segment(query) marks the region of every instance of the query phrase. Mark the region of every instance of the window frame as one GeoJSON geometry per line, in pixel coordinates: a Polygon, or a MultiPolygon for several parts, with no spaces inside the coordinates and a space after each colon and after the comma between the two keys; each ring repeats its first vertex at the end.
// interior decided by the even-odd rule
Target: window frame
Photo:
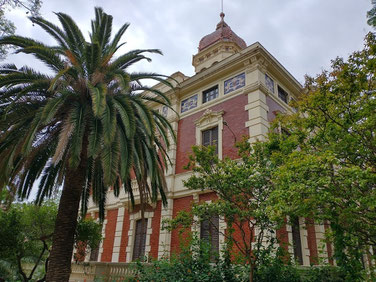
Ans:
{"type": "Polygon", "coordinates": [[[206,241],[210,244],[212,253],[211,256],[211,260],[213,263],[217,255],[219,255],[220,245],[220,219],[218,215],[214,215],[209,218],[200,221],[200,240],[205,241],[206,241]],[[204,224],[208,225],[207,226],[207,230],[204,230],[205,225],[204,224]],[[215,232],[216,234],[213,233],[215,232]]]}
{"type": "Polygon", "coordinates": [[[289,95],[287,91],[279,85],[277,87],[277,92],[278,98],[284,102],[284,103],[288,104],[289,100],[289,95]],[[283,95],[279,95],[282,94],[280,93],[285,94],[285,98],[284,100],[283,95]]]}
{"type": "Polygon", "coordinates": [[[202,104],[204,104],[214,100],[218,98],[219,96],[219,85],[217,85],[219,84],[215,85],[207,89],[202,91],[202,104]],[[205,99],[205,95],[210,93],[213,92],[214,89],[216,89],[216,95],[214,98],[208,99],[210,100],[205,99]]]}
{"type": "MultiPolygon", "coordinates": [[[[128,262],[132,262],[133,260],[133,253],[136,231],[136,221],[142,219],[141,211],[139,211],[134,213],[130,213],[129,218],[130,223],[129,224],[128,237],[128,241],[126,249],[125,257],[125,261],[128,262]]],[[[148,219],[147,226],[145,248],[145,255],[143,256],[148,256],[151,250],[150,239],[152,232],[152,223],[154,215],[154,211],[144,212],[144,219],[148,219]]]]}
{"type": "Polygon", "coordinates": [[[141,260],[145,257],[146,253],[146,246],[147,240],[146,240],[148,228],[148,223],[149,219],[147,218],[143,218],[145,219],[139,219],[135,221],[135,226],[133,242],[132,259],[132,261],[141,260]],[[141,250],[137,250],[136,246],[136,242],[139,242],[140,245],[138,247],[142,249],[141,250]],[[140,226],[141,231],[140,229],[141,234],[137,234],[138,230],[138,226],[140,226]],[[139,235],[141,235],[141,239],[139,239],[139,235]]]}
{"type": "Polygon", "coordinates": [[[196,145],[200,146],[201,144],[202,146],[202,132],[208,129],[214,128],[214,127],[218,126],[218,143],[217,147],[218,151],[218,158],[222,160],[223,144],[223,133],[222,135],[223,129],[223,117],[224,111],[218,111],[218,112],[207,109],[199,119],[195,121],[196,129],[196,145]]]}
{"type": "Polygon", "coordinates": [[[207,146],[215,146],[216,148],[215,152],[216,152],[217,156],[218,154],[219,133],[218,126],[214,126],[214,127],[206,129],[201,131],[202,137],[201,135],[202,144],[200,145],[207,146]],[[204,144],[205,138],[205,133],[209,133],[209,144],[204,144]],[[216,139],[215,139],[213,140],[213,134],[216,130],[216,139]],[[215,143],[213,142],[215,140],[215,143]]]}

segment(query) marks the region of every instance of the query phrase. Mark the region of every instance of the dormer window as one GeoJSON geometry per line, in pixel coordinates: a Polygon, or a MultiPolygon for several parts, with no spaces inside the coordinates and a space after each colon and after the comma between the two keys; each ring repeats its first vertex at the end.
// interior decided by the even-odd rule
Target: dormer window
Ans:
{"type": "Polygon", "coordinates": [[[203,98],[202,102],[203,104],[214,99],[218,97],[218,85],[217,85],[213,87],[204,91],[203,92],[203,98]]]}
{"type": "Polygon", "coordinates": [[[279,86],[278,87],[278,97],[283,101],[286,103],[288,103],[288,95],[286,91],[279,86]]]}

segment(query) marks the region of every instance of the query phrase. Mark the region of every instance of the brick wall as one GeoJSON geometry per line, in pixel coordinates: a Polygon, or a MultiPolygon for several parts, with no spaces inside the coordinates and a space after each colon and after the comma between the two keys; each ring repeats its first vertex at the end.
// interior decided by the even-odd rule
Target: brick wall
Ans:
{"type": "Polygon", "coordinates": [[[150,240],[151,249],[149,255],[153,258],[158,258],[159,238],[160,231],[161,211],[162,202],[158,201],[156,208],[154,211],[154,215],[152,221],[152,232],[150,240]]]}
{"type": "MultiPolygon", "coordinates": [[[[281,228],[276,231],[276,236],[280,246],[281,247],[288,253],[289,240],[288,239],[288,234],[287,230],[286,225],[283,225],[281,228]]],[[[285,221],[286,223],[286,220],[285,221]]]]}
{"type": "Polygon", "coordinates": [[[119,262],[126,262],[126,249],[128,245],[128,233],[130,226],[130,222],[128,209],[125,209],[124,214],[123,225],[122,229],[121,242],[119,254],[119,262]]]}
{"type": "Polygon", "coordinates": [[[272,122],[275,118],[277,113],[279,112],[284,113],[285,111],[280,105],[271,98],[268,96],[266,96],[266,103],[269,109],[268,113],[267,114],[267,118],[269,122],[272,122]]]}
{"type": "Polygon", "coordinates": [[[313,265],[317,265],[318,263],[318,253],[316,237],[314,222],[312,219],[310,219],[306,218],[307,239],[308,243],[308,247],[310,251],[310,264],[313,265]]]}
{"type": "Polygon", "coordinates": [[[118,209],[114,209],[112,210],[108,210],[106,220],[107,218],[107,223],[105,227],[105,237],[103,241],[103,252],[101,256],[101,261],[104,262],[111,262],[112,258],[113,247],[115,234],[117,218],[118,213],[118,209]]]}
{"type": "MultiPolygon", "coordinates": [[[[190,229],[186,229],[181,233],[182,230],[180,228],[172,231],[171,236],[171,254],[180,252],[180,238],[184,238],[185,239],[189,238],[190,234],[190,229]]],[[[191,208],[193,201],[193,196],[186,196],[188,197],[177,198],[179,199],[174,199],[173,210],[173,218],[175,218],[179,211],[186,210],[184,211],[189,211],[191,208]]]]}
{"type": "MultiPolygon", "coordinates": [[[[328,256],[329,260],[329,263],[332,265],[334,265],[333,254],[333,250],[332,245],[328,240],[326,243],[328,256]]],[[[324,224],[325,231],[327,231],[330,227],[328,223],[326,221],[324,224]]]]}
{"type": "MultiPolygon", "coordinates": [[[[242,136],[248,134],[248,130],[245,126],[245,123],[248,119],[248,113],[244,108],[247,103],[247,95],[240,95],[219,104],[209,108],[213,111],[225,111],[223,119],[229,125],[223,127],[223,156],[227,156],[233,158],[237,158],[237,150],[234,148],[235,142],[234,136],[229,128],[234,132],[237,141],[240,141],[242,136]]],[[[188,156],[192,153],[191,147],[196,144],[196,130],[195,121],[201,117],[205,110],[204,110],[180,120],[178,126],[177,151],[176,160],[176,174],[186,171],[182,168],[189,162],[188,156]]]]}
{"type": "Polygon", "coordinates": [[[199,202],[213,201],[213,202],[218,199],[218,197],[216,193],[214,192],[208,192],[210,193],[200,194],[199,197],[199,202]]]}

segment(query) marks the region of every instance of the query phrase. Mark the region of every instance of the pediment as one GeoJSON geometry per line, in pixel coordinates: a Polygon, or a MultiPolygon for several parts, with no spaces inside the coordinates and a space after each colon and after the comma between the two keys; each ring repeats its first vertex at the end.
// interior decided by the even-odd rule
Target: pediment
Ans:
{"type": "Polygon", "coordinates": [[[223,109],[222,111],[213,111],[209,109],[207,109],[202,115],[200,118],[195,121],[196,126],[199,127],[203,127],[209,124],[217,122],[221,119],[224,113],[223,109]]]}

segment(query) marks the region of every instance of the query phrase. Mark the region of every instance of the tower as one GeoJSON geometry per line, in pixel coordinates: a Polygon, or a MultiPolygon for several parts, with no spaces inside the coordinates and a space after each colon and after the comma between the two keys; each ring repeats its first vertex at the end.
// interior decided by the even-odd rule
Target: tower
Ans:
{"type": "Polygon", "coordinates": [[[197,54],[193,56],[192,64],[195,68],[195,72],[197,73],[210,67],[228,57],[234,54],[239,52],[247,47],[245,41],[236,34],[224,20],[225,14],[222,12],[220,15],[221,20],[217,25],[215,31],[205,36],[200,40],[197,54]]]}

